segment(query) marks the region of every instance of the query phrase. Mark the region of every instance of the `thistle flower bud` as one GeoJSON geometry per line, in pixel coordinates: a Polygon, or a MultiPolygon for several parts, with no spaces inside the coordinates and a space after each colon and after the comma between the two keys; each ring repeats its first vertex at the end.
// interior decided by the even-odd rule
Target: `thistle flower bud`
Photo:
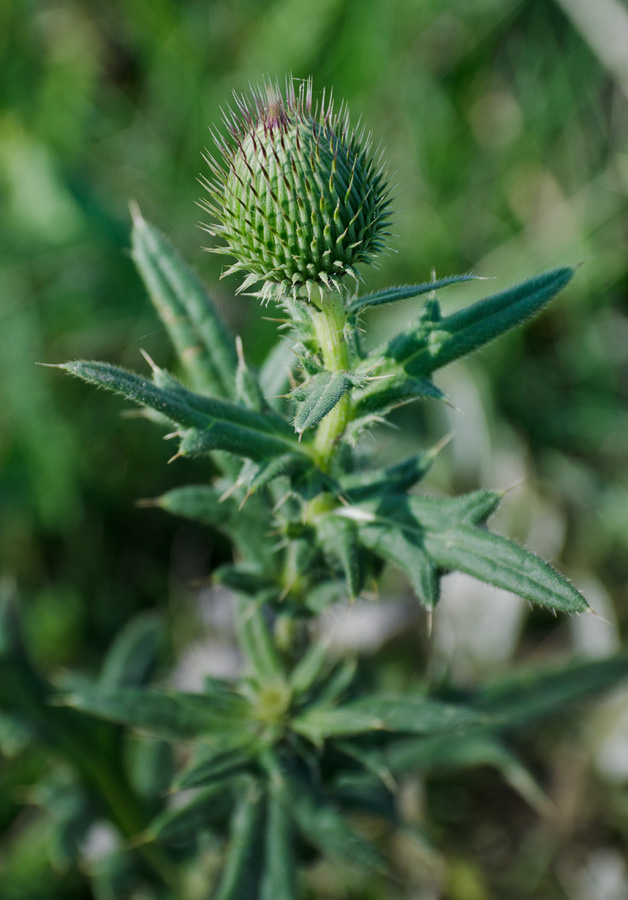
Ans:
{"type": "Polygon", "coordinates": [[[350,131],[348,110],[344,104],[334,113],[332,98],[313,105],[311,79],[297,84],[290,78],[283,96],[277,85],[266,84],[253,90],[251,100],[236,96],[236,110],[229,110],[224,117],[232,136],[231,143],[213,135],[223,159],[219,161],[206,156],[214,177],[201,179],[211,198],[200,203],[218,222],[206,228],[211,234],[223,238],[226,243],[212,251],[232,255],[237,259],[223,275],[241,271],[246,275],[239,292],[262,280],[264,286],[257,293],[263,300],[312,299],[313,291],[340,291],[342,278],[348,274],[357,279],[356,264],[370,262],[383,247],[390,204],[389,193],[380,163],[371,157],[371,140],[362,127],[350,131]]]}

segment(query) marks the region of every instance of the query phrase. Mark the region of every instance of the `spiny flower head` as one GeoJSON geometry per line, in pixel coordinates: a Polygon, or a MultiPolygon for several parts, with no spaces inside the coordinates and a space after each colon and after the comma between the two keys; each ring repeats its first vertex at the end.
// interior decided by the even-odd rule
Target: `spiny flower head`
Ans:
{"type": "Polygon", "coordinates": [[[311,80],[298,82],[288,78],[284,95],[276,84],[265,83],[252,91],[251,99],[235,96],[236,108],[223,115],[232,137],[231,142],[213,135],[222,157],[220,161],[206,155],[213,177],[201,179],[210,196],[200,203],[218,221],[205,229],[226,242],[212,251],[234,256],[236,261],[224,274],[245,273],[240,292],[261,281],[264,285],[257,294],[264,300],[309,299],[323,291],[340,291],[342,277],[348,274],[357,279],[356,263],[369,263],[383,247],[390,206],[389,193],[381,166],[371,155],[371,140],[362,127],[350,131],[348,110],[344,104],[335,113],[332,98],[313,105],[311,80]]]}

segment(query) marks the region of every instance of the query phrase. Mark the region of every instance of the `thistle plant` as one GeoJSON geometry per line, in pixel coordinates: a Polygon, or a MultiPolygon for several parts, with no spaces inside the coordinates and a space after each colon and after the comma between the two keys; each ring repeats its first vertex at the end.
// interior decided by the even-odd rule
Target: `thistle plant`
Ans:
{"type": "Polygon", "coordinates": [[[180,367],[176,376],[149,359],[149,378],[104,362],[74,361],[59,368],[136,403],[178,446],[173,458],[202,457],[208,463],[205,483],[181,486],[146,504],[201,523],[226,535],[233,548],[233,561],[214,570],[213,579],[231,591],[243,668],[238,679],[206,678],[202,694],[149,686],[158,652],[158,626],[152,616],[131,622],[109,653],[99,679],[71,676],[53,689],[32,667],[17,637],[2,650],[3,698],[15,706],[25,696],[54,752],[73,762],[64,828],[72,833],[103,814],[121,835],[118,850],[94,873],[98,897],[140,896],[237,900],[288,900],[302,896],[309,866],[321,856],[369,875],[387,871],[387,848],[396,832],[417,838],[397,806],[397,785],[409,773],[453,770],[466,765],[491,764],[537,808],[543,804],[542,789],[508,746],[507,734],[619,679],[628,669],[625,658],[525,673],[467,694],[463,701],[420,683],[401,692],[382,692],[357,675],[356,659],[332,657],[317,631],[318,618],[332,605],[370,596],[388,564],[402,571],[429,621],[437,608],[441,578],[455,569],[557,613],[588,613],[585,597],[543,559],[487,527],[503,495],[490,488],[455,497],[435,496],[421,486],[438,454],[436,446],[381,468],[365,435],[404,403],[446,400],[433,378],[439,370],[534,316],[572,279],[573,268],[558,267],[445,316],[436,292],[474,277],[461,275],[360,294],[360,266],[372,263],[388,237],[390,196],[383,170],[363,129],[351,129],[346,107],[335,112],[331,98],[314,104],[311,83],[288,81],[285,91],[266,83],[225,114],[229,137],[216,136],[218,152],[204,181],[214,251],[235,257],[227,272],[244,276],[240,287],[278,309],[282,338],[258,372],[247,363],[243,344],[226,329],[201,282],[163,236],[133,209],[132,257],[177,351],[180,367]],[[370,309],[426,297],[402,332],[367,351],[362,336],[370,309]],[[138,745],[154,779],[143,795],[120,750],[128,729],[151,737],[138,745]],[[388,823],[371,842],[362,826],[365,816],[388,823]],[[173,792],[194,791],[174,805],[163,798],[167,781],[173,792]],[[207,867],[207,847],[217,851],[207,867]]]}

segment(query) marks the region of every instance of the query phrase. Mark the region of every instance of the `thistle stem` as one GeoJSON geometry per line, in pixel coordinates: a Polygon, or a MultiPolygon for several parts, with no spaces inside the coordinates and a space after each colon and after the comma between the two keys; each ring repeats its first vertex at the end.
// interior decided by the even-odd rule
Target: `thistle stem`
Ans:
{"type": "MultiPolygon", "coordinates": [[[[310,313],[317,342],[319,346],[326,370],[333,373],[348,370],[350,366],[349,352],[345,332],[348,321],[344,296],[337,291],[322,294],[318,305],[310,307],[310,313]]],[[[321,468],[327,470],[333,457],[338,439],[344,431],[349,419],[351,400],[349,394],[345,394],[331,412],[323,419],[318,427],[314,443],[314,447],[321,468]]]]}

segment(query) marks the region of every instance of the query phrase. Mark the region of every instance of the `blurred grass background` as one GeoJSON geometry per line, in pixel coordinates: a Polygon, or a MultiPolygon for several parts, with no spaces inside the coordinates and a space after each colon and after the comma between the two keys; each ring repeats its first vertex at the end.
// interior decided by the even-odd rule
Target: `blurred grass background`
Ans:
{"type": "MultiPolygon", "coordinates": [[[[332,89],[383,143],[396,193],[395,237],[378,270],[363,272],[367,289],[472,270],[495,279],[442,294],[446,310],[554,265],[584,263],[566,292],[533,324],[444,373],[440,381],[461,413],[409,407],[398,416],[407,434],[381,437],[382,452],[400,452],[400,440],[428,445],[452,428],[457,434],[433,473],[432,488],[453,491],[525,481],[506,501],[502,526],[567,571],[612,625],[585,636],[576,625],[534,613],[507,625],[508,641],[496,627],[482,635],[487,658],[467,647],[456,657],[455,619],[442,629],[433,664],[464,680],[510,658],[566,651],[604,652],[618,643],[628,624],[626,547],[628,535],[628,356],[628,7],[618,0],[231,0],[3,1],[0,10],[0,564],[4,591],[16,586],[34,656],[44,665],[93,667],[119,627],[142,607],[159,607],[177,623],[190,580],[203,577],[226,550],[196,530],[133,506],[133,500],[203,476],[203,466],[187,462],[165,467],[171,449],[147,422],[122,419],[118,400],[35,364],[96,357],[143,370],[139,347],[167,366],[171,352],[128,256],[129,200],[133,198],[201,273],[253,361],[259,361],[276,336],[253,300],[233,297],[236,281],[219,281],[219,261],[201,251],[197,176],[222,104],[264,76],[313,76],[316,90],[332,89]],[[508,648],[495,664],[490,641],[508,648]]],[[[495,795],[490,776],[435,791],[435,828],[452,863],[443,893],[415,895],[463,900],[495,897],[584,898],[565,873],[575,857],[615,852],[628,841],[628,770],[618,792],[576,781],[586,795],[566,825],[541,825],[510,795],[495,795]],[[501,833],[513,817],[521,847],[501,833]],[[539,872],[533,887],[523,888],[531,859],[539,872]]],[[[40,764],[36,756],[16,772],[0,760],[5,779],[0,824],[9,828],[20,815],[11,790],[34,776],[40,764]]],[[[566,751],[546,740],[534,751],[550,783],[566,751]]],[[[377,335],[405,324],[415,307],[404,305],[369,321],[377,335]]],[[[62,884],[58,897],[86,896],[84,885],[62,884]]],[[[406,645],[391,644],[390,656],[413,653],[414,631],[406,645]]],[[[329,897],[363,897],[326,886],[329,897]]]]}

